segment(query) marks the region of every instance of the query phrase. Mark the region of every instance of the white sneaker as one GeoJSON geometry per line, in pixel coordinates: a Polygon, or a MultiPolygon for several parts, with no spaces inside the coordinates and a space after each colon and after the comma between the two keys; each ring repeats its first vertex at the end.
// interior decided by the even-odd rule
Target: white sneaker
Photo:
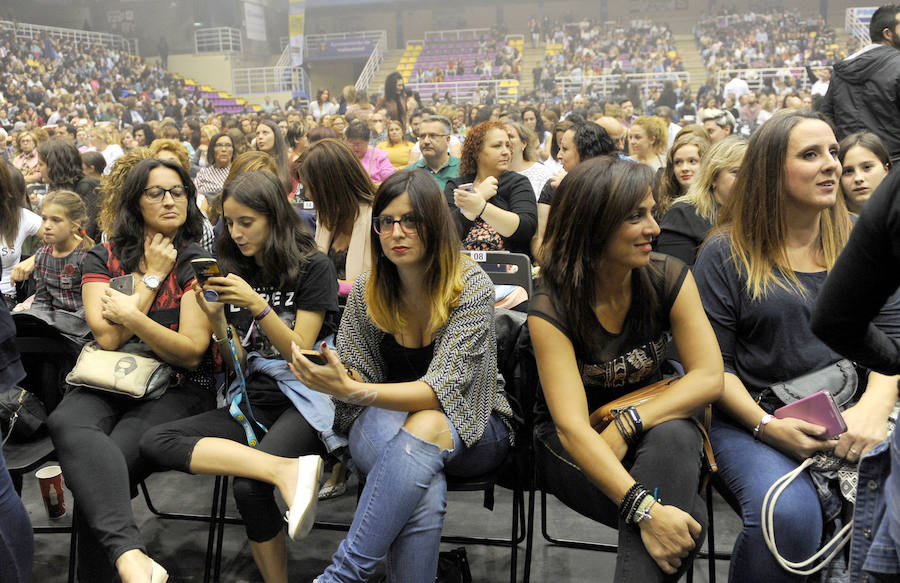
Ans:
{"type": "Polygon", "coordinates": [[[323,461],[319,455],[309,455],[298,457],[298,469],[296,491],[288,513],[288,534],[292,540],[302,539],[309,534],[315,520],[318,486],[323,468],[323,461]]]}

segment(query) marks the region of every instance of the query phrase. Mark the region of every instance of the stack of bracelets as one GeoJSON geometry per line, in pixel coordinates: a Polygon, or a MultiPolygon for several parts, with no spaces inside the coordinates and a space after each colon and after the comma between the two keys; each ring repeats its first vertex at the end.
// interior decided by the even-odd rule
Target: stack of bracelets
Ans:
{"type": "Polygon", "coordinates": [[[615,413],[614,420],[616,427],[628,446],[630,448],[636,445],[639,437],[643,432],[643,426],[641,418],[633,405],[615,413]]]}
{"type": "Polygon", "coordinates": [[[619,513],[623,520],[627,524],[636,524],[644,520],[648,520],[652,519],[650,511],[654,504],[658,501],[645,486],[636,482],[625,494],[619,507],[619,513]]]}

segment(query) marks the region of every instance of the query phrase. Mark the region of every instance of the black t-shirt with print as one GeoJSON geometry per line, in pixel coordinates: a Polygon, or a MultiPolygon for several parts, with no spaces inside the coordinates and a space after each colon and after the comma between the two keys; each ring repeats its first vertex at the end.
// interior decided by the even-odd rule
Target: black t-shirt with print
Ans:
{"type": "MultiPolygon", "coordinates": [[[[680,260],[653,252],[648,268],[651,280],[660,301],[655,330],[650,335],[638,333],[638,315],[633,308],[627,315],[621,333],[615,334],[606,331],[598,320],[588,342],[583,345],[576,343],[563,318],[558,313],[551,292],[539,281],[528,315],[539,317],[551,323],[573,342],[590,412],[619,397],[662,378],[661,365],[666,356],[670,326],[669,314],[689,270],[680,260]]],[[[538,409],[542,421],[550,418],[542,393],[539,398],[538,409]]]]}
{"type": "MultiPolygon", "coordinates": [[[[293,287],[288,289],[281,289],[263,283],[259,272],[244,278],[253,289],[264,298],[275,313],[293,330],[296,322],[296,314],[297,310],[326,312],[317,340],[321,340],[335,332],[338,312],[338,286],[336,273],[333,264],[323,253],[316,251],[302,267],[298,278],[293,287]]],[[[249,310],[233,305],[226,305],[226,319],[234,326],[243,346],[248,352],[255,351],[267,358],[284,358],[275,348],[249,310]]]]}

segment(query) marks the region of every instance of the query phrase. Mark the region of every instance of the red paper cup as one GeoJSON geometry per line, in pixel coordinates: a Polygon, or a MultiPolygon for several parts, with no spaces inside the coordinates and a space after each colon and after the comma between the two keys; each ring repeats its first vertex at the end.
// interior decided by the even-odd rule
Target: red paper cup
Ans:
{"type": "Polygon", "coordinates": [[[62,472],[60,466],[56,465],[46,466],[36,472],[44,504],[50,519],[58,519],[64,516],[66,512],[64,496],[62,472]]]}

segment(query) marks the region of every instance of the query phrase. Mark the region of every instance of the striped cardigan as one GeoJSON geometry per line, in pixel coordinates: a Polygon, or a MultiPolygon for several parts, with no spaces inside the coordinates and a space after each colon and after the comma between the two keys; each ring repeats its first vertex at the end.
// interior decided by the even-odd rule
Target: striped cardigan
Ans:
{"type": "MultiPolygon", "coordinates": [[[[480,439],[493,410],[508,418],[513,416],[503,388],[503,380],[497,369],[497,345],[493,314],[494,286],[488,277],[477,264],[463,256],[463,287],[457,307],[451,311],[447,324],[436,332],[434,339],[434,355],[427,372],[419,380],[426,383],[434,390],[443,411],[453,424],[466,446],[472,446],[480,439]]],[[[348,298],[337,340],[337,348],[345,364],[359,372],[365,382],[376,383],[384,381],[385,365],[379,350],[380,342],[385,333],[374,325],[367,312],[365,301],[365,287],[371,272],[367,272],[358,278],[348,298]]],[[[335,432],[346,434],[363,407],[336,401],[335,432]]]]}

